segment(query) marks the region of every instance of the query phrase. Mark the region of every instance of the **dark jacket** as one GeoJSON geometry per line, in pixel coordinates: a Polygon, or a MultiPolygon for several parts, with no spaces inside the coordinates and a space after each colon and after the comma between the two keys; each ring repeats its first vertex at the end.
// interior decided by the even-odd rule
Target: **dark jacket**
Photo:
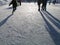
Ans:
{"type": "Polygon", "coordinates": [[[39,4],[43,3],[47,3],[48,0],[37,0],[38,5],[39,4]]]}
{"type": "Polygon", "coordinates": [[[9,5],[9,6],[12,5],[13,7],[17,7],[17,1],[16,0],[12,0],[9,5]]]}

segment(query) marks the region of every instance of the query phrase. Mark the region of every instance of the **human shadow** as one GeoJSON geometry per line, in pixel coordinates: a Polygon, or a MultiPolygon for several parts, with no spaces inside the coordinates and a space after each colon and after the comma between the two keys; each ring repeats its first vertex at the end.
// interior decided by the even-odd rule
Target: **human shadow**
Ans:
{"type": "Polygon", "coordinates": [[[53,19],[60,23],[60,20],[59,20],[47,11],[46,12],[53,18],[55,18],[53,19]]]}
{"type": "Polygon", "coordinates": [[[55,28],[51,25],[45,17],[43,13],[41,11],[40,13],[46,24],[46,26],[45,26],[51,37],[56,45],[60,45],[60,33],[57,32],[55,28]]]}
{"type": "Polygon", "coordinates": [[[47,18],[57,27],[60,29],[60,20],[59,20],[56,18],[51,14],[47,11],[44,11],[42,10],[47,18]]]}
{"type": "Polygon", "coordinates": [[[13,14],[10,15],[6,18],[0,22],[0,27],[7,22],[7,21],[12,15],[13,14]]]}

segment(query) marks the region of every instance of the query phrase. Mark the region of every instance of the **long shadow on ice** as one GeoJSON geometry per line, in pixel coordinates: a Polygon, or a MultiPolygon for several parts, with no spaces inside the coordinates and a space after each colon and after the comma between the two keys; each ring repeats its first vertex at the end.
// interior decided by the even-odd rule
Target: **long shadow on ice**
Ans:
{"type": "Polygon", "coordinates": [[[55,18],[53,19],[60,23],[60,20],[59,20],[47,11],[46,12],[53,18],[55,18]]]}
{"type": "Polygon", "coordinates": [[[6,18],[0,22],[0,27],[4,24],[5,24],[8,19],[12,16],[12,14],[10,15],[6,18]]]}
{"type": "Polygon", "coordinates": [[[60,29],[60,20],[59,20],[56,18],[51,14],[47,11],[43,11],[45,15],[56,27],[60,29]]]}
{"type": "Polygon", "coordinates": [[[60,33],[58,33],[54,27],[48,22],[42,11],[40,12],[42,17],[44,20],[46,24],[46,26],[45,26],[51,37],[56,45],[60,45],[60,33]]]}

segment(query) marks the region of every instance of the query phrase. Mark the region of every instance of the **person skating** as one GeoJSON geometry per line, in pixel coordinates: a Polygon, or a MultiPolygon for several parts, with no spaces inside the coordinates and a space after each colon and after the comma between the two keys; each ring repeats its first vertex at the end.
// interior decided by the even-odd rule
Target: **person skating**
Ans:
{"type": "Polygon", "coordinates": [[[38,11],[40,11],[40,5],[42,2],[42,0],[37,0],[38,7],[38,11]]]}
{"type": "Polygon", "coordinates": [[[42,4],[42,9],[46,11],[47,1],[49,0],[44,0],[42,4]]]}
{"type": "Polygon", "coordinates": [[[12,15],[14,13],[17,7],[17,1],[16,0],[12,0],[9,5],[10,6],[11,4],[13,8],[12,15]]]}
{"type": "Polygon", "coordinates": [[[37,1],[38,5],[38,11],[40,11],[40,6],[42,3],[42,9],[45,10],[46,10],[47,2],[49,0],[39,0],[37,1]]]}

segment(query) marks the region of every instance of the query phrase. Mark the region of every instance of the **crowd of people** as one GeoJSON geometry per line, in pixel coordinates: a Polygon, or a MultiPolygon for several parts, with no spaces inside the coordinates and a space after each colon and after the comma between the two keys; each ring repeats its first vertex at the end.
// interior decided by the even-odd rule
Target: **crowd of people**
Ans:
{"type": "MultiPolygon", "coordinates": [[[[48,0],[37,0],[38,7],[38,11],[40,11],[40,6],[42,3],[42,9],[46,11],[46,8],[48,0]]],[[[17,7],[17,2],[19,2],[20,3],[20,7],[21,5],[21,0],[12,0],[9,5],[10,6],[11,4],[13,8],[12,15],[14,13],[17,7]]],[[[55,3],[55,2],[54,1],[54,3],[55,3]]]]}

